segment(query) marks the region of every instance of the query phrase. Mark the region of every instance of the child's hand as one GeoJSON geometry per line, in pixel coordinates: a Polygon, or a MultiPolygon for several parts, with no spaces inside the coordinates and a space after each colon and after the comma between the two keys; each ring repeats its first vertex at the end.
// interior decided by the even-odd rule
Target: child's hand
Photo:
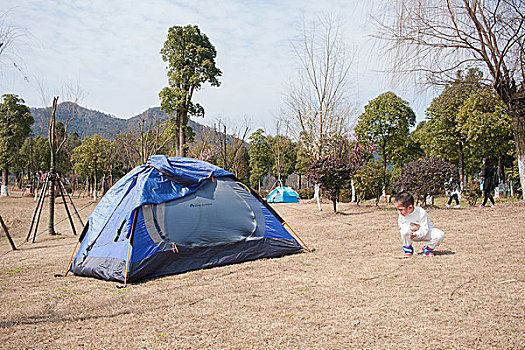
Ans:
{"type": "Polygon", "coordinates": [[[409,239],[414,239],[416,236],[415,232],[410,232],[409,237],[411,238],[409,239]]]}

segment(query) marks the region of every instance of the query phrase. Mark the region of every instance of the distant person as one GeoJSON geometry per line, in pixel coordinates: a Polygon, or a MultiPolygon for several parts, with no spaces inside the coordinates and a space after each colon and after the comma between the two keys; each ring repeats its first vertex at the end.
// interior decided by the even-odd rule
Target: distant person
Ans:
{"type": "Polygon", "coordinates": [[[403,191],[396,195],[394,203],[399,214],[398,219],[398,224],[400,231],[402,242],[402,247],[405,259],[413,256],[413,251],[412,242],[425,241],[429,243],[422,249],[422,254],[428,256],[434,256],[434,250],[443,240],[445,236],[443,231],[435,228],[431,223],[425,210],[420,207],[414,206],[414,198],[409,192],[403,191]]]}
{"type": "Polygon", "coordinates": [[[460,208],[459,198],[461,194],[463,184],[460,178],[459,172],[457,168],[455,168],[451,173],[449,181],[445,185],[449,192],[449,200],[445,205],[448,209],[454,199],[456,203],[455,208],[460,208]]]}
{"type": "Polygon", "coordinates": [[[489,200],[491,201],[491,207],[495,207],[495,203],[494,199],[492,195],[492,191],[498,186],[497,174],[494,168],[491,166],[489,158],[483,158],[483,164],[482,169],[480,173],[480,176],[482,180],[482,187],[484,198],[483,203],[479,205],[479,208],[484,208],[489,200]]]}

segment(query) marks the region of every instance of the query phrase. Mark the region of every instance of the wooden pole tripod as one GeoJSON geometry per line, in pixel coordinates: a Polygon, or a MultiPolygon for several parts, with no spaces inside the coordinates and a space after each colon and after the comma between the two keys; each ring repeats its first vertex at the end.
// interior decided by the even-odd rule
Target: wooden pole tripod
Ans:
{"type": "MultiPolygon", "coordinates": [[[[44,184],[36,207],[33,216],[32,220],[26,240],[28,242],[33,232],[32,244],[35,242],[37,232],[41,213],[44,203],[45,196],[50,184],[52,182],[48,173],[44,184]]],[[[66,193],[77,217],[82,226],[84,226],[82,220],[71,199],[65,188],[65,187],[59,175],[55,173],[55,186],[58,187],[59,192],[62,198],[66,213],[68,217],[73,234],[77,235],[74,225],[73,219],[70,213],[64,193],[66,193]]]]}

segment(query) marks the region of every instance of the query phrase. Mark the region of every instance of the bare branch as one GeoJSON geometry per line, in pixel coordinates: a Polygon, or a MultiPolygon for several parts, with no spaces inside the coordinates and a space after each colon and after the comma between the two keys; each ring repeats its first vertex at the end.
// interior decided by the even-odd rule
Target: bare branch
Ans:
{"type": "Polygon", "coordinates": [[[330,140],[339,137],[348,131],[349,121],[352,116],[352,109],[348,97],[349,77],[354,59],[341,40],[341,22],[332,15],[325,13],[324,17],[320,17],[309,27],[303,24],[302,42],[291,42],[300,67],[296,80],[290,83],[288,90],[284,97],[284,105],[282,109],[283,119],[287,119],[292,125],[292,130],[295,130],[294,137],[302,142],[307,154],[313,159],[321,157],[328,151],[330,140]]]}

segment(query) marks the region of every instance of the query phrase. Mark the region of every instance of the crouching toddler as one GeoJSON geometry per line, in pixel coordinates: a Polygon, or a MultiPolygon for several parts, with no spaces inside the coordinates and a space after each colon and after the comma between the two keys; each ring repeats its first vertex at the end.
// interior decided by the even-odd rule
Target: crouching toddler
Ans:
{"type": "Polygon", "coordinates": [[[414,198],[409,192],[403,191],[396,195],[394,203],[399,214],[398,219],[398,225],[400,229],[401,238],[403,246],[404,257],[409,259],[413,254],[412,242],[424,241],[428,243],[423,248],[422,254],[428,256],[434,256],[434,250],[443,240],[445,236],[444,232],[434,227],[431,223],[426,212],[423,208],[414,205],[414,198]]]}

